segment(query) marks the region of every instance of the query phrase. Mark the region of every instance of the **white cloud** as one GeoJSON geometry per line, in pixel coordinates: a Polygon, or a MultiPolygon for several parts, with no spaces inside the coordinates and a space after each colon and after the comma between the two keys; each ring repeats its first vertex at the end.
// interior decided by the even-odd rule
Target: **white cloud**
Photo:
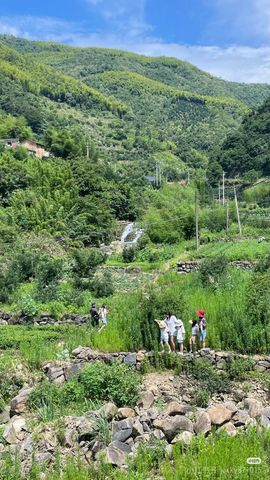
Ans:
{"type": "MultiPolygon", "coordinates": [[[[212,74],[227,80],[249,82],[263,82],[270,83],[270,47],[250,48],[252,47],[233,46],[226,48],[214,46],[193,46],[167,43],[160,39],[156,39],[146,33],[140,34],[134,32],[123,34],[116,32],[107,34],[91,31],[82,24],[68,23],[56,18],[46,17],[16,16],[18,17],[0,17],[0,33],[8,34],[36,40],[56,41],[82,47],[94,46],[123,49],[151,56],[169,56],[185,60],[212,74]]],[[[95,2],[99,0],[90,0],[95,2]]]]}

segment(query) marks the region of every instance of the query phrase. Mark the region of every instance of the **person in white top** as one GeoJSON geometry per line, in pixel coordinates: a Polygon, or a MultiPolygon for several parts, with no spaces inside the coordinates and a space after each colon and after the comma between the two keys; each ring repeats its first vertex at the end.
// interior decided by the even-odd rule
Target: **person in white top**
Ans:
{"type": "Polygon", "coordinates": [[[165,344],[170,352],[171,350],[169,343],[169,339],[168,328],[164,320],[155,320],[155,321],[158,325],[160,329],[160,338],[161,352],[164,352],[164,346],[165,344]]]}
{"type": "Polygon", "coordinates": [[[101,308],[100,307],[98,314],[99,312],[99,317],[101,320],[102,325],[98,332],[100,332],[106,327],[107,323],[107,315],[108,311],[106,306],[104,303],[101,308]]]}
{"type": "Polygon", "coordinates": [[[183,355],[183,349],[185,334],[185,328],[182,320],[178,319],[175,322],[175,332],[174,334],[176,347],[178,344],[179,351],[179,355],[183,355]]]}
{"type": "Polygon", "coordinates": [[[175,334],[175,323],[177,319],[176,318],[171,312],[168,312],[165,319],[165,322],[168,328],[169,340],[169,344],[172,352],[176,351],[175,350],[174,336],[175,334]]]}

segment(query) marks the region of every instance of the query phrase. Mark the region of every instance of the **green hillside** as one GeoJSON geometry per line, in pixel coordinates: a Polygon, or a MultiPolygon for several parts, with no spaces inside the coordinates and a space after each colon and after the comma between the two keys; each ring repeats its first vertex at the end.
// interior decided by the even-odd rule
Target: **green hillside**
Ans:
{"type": "Polygon", "coordinates": [[[238,130],[228,136],[217,153],[212,160],[217,161],[228,174],[230,176],[246,175],[255,180],[261,176],[270,176],[270,170],[269,154],[270,148],[270,98],[268,98],[263,105],[245,116],[238,130]]]}
{"type": "Polygon", "coordinates": [[[92,75],[110,70],[121,71],[131,71],[175,87],[203,95],[222,97],[230,97],[238,99],[251,106],[259,105],[270,93],[270,86],[266,84],[246,84],[226,81],[215,77],[201,70],[187,62],[173,58],[159,57],[149,57],[119,50],[99,48],[77,48],[50,42],[30,42],[24,39],[18,39],[14,37],[2,36],[2,42],[22,52],[30,54],[39,61],[49,64],[64,72],[88,82],[92,75]]]}

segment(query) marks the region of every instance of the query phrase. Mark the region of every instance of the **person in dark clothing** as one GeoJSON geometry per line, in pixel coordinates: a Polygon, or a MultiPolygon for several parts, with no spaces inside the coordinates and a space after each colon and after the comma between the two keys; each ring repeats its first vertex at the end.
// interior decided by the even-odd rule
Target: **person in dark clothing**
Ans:
{"type": "Polygon", "coordinates": [[[96,303],[92,303],[92,306],[90,311],[91,319],[91,323],[93,327],[98,327],[99,325],[99,313],[97,308],[96,303]]]}

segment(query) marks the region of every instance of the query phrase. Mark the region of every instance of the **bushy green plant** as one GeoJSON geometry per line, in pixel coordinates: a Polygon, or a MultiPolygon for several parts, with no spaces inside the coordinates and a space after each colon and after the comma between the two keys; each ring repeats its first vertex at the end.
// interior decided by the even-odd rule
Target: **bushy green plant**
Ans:
{"type": "Polygon", "coordinates": [[[135,247],[129,246],[124,248],[122,254],[123,261],[126,263],[130,263],[135,259],[136,251],[135,247]]]}
{"type": "Polygon", "coordinates": [[[226,256],[218,256],[205,259],[201,266],[200,265],[199,273],[201,281],[204,286],[210,286],[213,288],[217,288],[222,279],[225,277],[228,271],[228,262],[226,256]]]}
{"type": "Polygon", "coordinates": [[[140,385],[140,379],[139,375],[124,364],[115,363],[110,366],[99,362],[87,365],[79,375],[79,381],[83,386],[86,398],[93,400],[101,399],[105,401],[109,399],[113,401],[119,406],[134,405],[137,399],[140,385]]]}
{"type": "Polygon", "coordinates": [[[91,283],[91,289],[96,297],[98,298],[103,297],[108,297],[114,294],[114,287],[112,279],[112,275],[108,272],[104,271],[102,274],[96,275],[92,282],[91,283]]]}
{"type": "Polygon", "coordinates": [[[226,367],[229,378],[233,380],[245,380],[247,377],[248,373],[252,372],[253,371],[255,367],[255,363],[253,359],[251,358],[246,359],[238,358],[234,358],[228,357],[226,367]]]}
{"type": "Polygon", "coordinates": [[[36,268],[37,294],[40,299],[44,301],[52,300],[56,298],[57,294],[57,288],[62,277],[63,273],[63,259],[50,257],[48,255],[44,255],[39,261],[36,268]]]}
{"type": "Polygon", "coordinates": [[[197,390],[194,401],[196,406],[203,408],[207,408],[208,405],[210,400],[208,391],[200,388],[200,389],[197,390]]]}

